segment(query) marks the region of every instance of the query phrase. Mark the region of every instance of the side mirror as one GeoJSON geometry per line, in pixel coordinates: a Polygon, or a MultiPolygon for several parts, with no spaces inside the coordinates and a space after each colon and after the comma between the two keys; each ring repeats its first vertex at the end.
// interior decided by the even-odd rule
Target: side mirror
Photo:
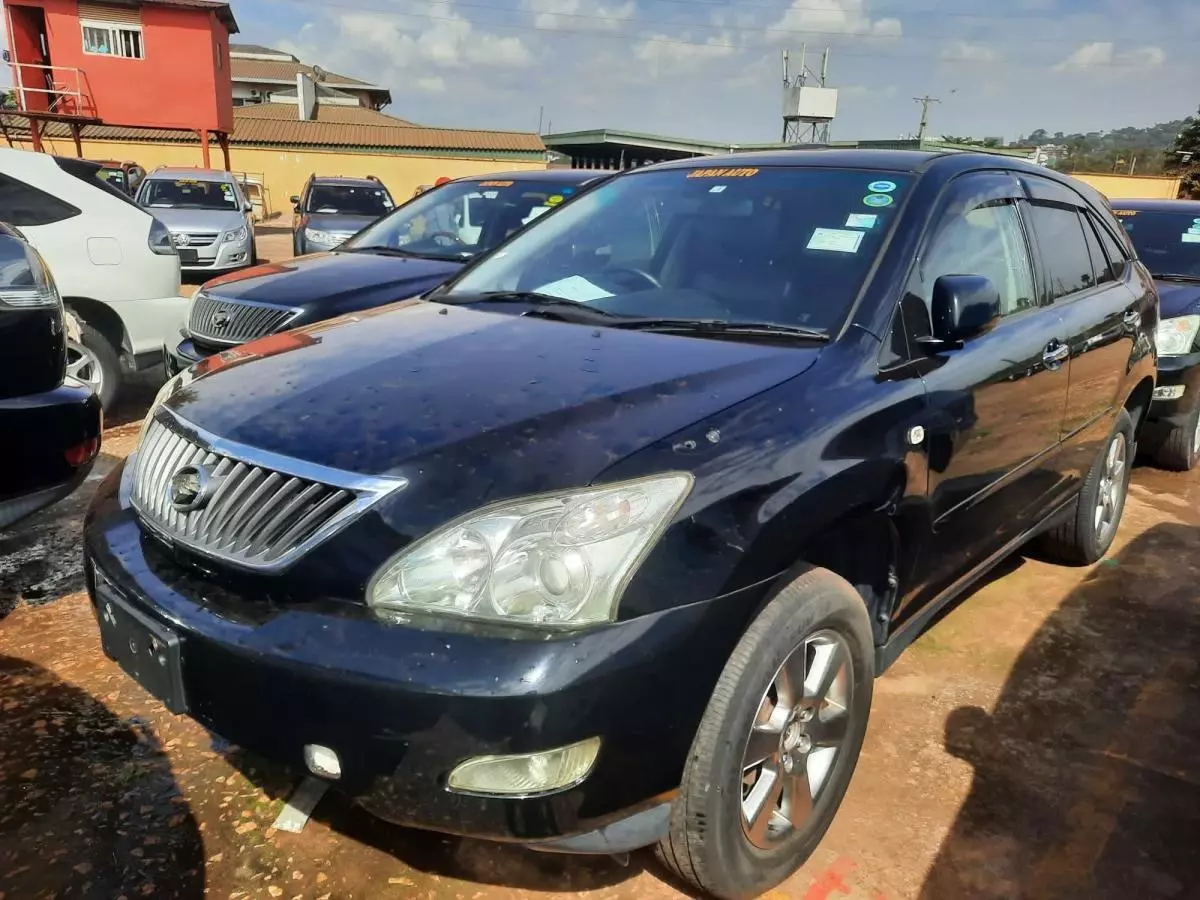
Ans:
{"type": "Polygon", "coordinates": [[[1000,295],[994,284],[987,277],[972,275],[946,275],[938,278],[933,287],[931,307],[933,338],[931,342],[942,346],[936,349],[954,348],[983,333],[1000,317],[1000,295]]]}
{"type": "Polygon", "coordinates": [[[290,203],[298,209],[301,199],[298,195],[294,195],[290,197],[290,203]]]}
{"type": "Polygon", "coordinates": [[[253,206],[251,202],[245,201],[242,206],[242,211],[248,213],[253,211],[253,206]]]}

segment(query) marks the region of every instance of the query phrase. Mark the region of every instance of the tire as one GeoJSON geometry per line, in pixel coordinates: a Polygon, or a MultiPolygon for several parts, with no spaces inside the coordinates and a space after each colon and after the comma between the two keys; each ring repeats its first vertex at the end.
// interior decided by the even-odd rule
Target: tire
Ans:
{"type": "Polygon", "coordinates": [[[1190,414],[1184,425],[1171,428],[1155,451],[1154,458],[1156,465],[1162,468],[1175,471],[1190,471],[1200,460],[1200,406],[1190,414]]]}
{"type": "Polygon", "coordinates": [[[1084,481],[1075,515],[1041,537],[1040,545],[1044,555],[1053,561],[1074,565],[1089,565],[1098,561],[1107,553],[1115,537],[1124,507],[1136,448],[1133,423],[1127,411],[1121,409],[1112,433],[1102,448],[1084,481]],[[1113,453],[1120,457],[1120,470],[1113,472],[1113,453]],[[1107,494],[1108,502],[1105,511],[1101,511],[1102,492],[1107,494]]]}
{"type": "Polygon", "coordinates": [[[258,258],[256,241],[252,240],[249,258],[248,268],[258,265],[258,258]]]}
{"type": "Polygon", "coordinates": [[[874,680],[873,638],[865,603],[850,584],[826,569],[807,569],[778,592],[748,628],[724,668],[694,739],[678,797],[672,808],[669,832],[656,849],[660,861],[683,881],[721,900],[752,898],[785,880],[810,857],[833,819],[853,773],[866,731],[874,680]],[[792,694],[787,673],[803,671],[809,681],[815,672],[832,672],[827,702],[805,709],[816,694],[792,694]],[[793,824],[784,813],[798,797],[811,797],[811,814],[793,824]],[[756,765],[745,765],[760,753],[772,753],[756,765]],[[838,748],[830,755],[826,742],[838,737],[838,748]],[[813,777],[811,783],[795,779],[800,772],[813,777]],[[748,817],[756,806],[768,812],[748,817]],[[758,798],[780,797],[758,805],[758,798]],[[777,784],[786,786],[781,792],[770,790],[777,784]]]}
{"type": "Polygon", "coordinates": [[[67,373],[90,386],[99,398],[104,411],[110,411],[119,394],[122,378],[119,356],[116,351],[104,336],[80,318],[81,343],[69,339],[67,343],[67,373]]]}

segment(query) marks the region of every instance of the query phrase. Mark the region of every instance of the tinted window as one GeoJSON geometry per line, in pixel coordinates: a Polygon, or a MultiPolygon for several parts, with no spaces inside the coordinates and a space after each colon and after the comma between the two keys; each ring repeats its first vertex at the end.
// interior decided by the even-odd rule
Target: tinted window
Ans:
{"type": "Polygon", "coordinates": [[[0,175],[0,220],[18,227],[45,225],[65,220],[80,214],[79,209],[30,185],[4,175],[0,175]]]}
{"type": "Polygon", "coordinates": [[[1098,234],[1113,278],[1117,280],[1123,278],[1128,260],[1127,252],[1107,228],[1093,216],[1089,215],[1088,218],[1098,234]]]}
{"type": "Polygon", "coordinates": [[[919,283],[909,289],[922,299],[927,309],[931,303],[933,287],[938,278],[944,275],[974,275],[987,277],[999,291],[1001,316],[1011,315],[1035,305],[1033,281],[1027,247],[1015,205],[1007,201],[994,201],[957,215],[940,226],[924,255],[918,270],[919,283]]]}
{"type": "Polygon", "coordinates": [[[1074,208],[1034,204],[1030,211],[1046,274],[1048,299],[1053,300],[1091,287],[1093,283],[1092,264],[1080,217],[1074,208]]]}
{"type": "Polygon", "coordinates": [[[139,194],[138,203],[148,207],[223,210],[238,210],[242,206],[235,187],[232,182],[203,180],[192,178],[152,178],[145,181],[139,194]]]}
{"type": "Polygon", "coordinates": [[[1096,284],[1111,283],[1114,279],[1110,265],[1097,235],[1089,217],[1085,213],[1082,218],[1082,225],[1087,245],[1096,284]]]}
{"type": "Polygon", "coordinates": [[[394,205],[386,190],[381,187],[349,186],[316,184],[311,189],[308,200],[307,211],[311,213],[365,216],[381,216],[390,211],[394,205]]]}
{"type": "Polygon", "coordinates": [[[1200,217],[1191,212],[1136,211],[1119,210],[1116,215],[1130,237],[1139,257],[1156,277],[1178,275],[1188,277],[1200,277],[1200,221],[1200,217]]]}
{"type": "Polygon", "coordinates": [[[452,287],[447,299],[462,300],[493,291],[531,291],[583,303],[602,310],[633,317],[713,318],[735,322],[774,323],[829,330],[837,325],[855,299],[895,219],[912,177],[908,174],[811,167],[725,167],[635,171],[605,182],[518,235],[502,253],[487,258],[452,287]]]}
{"type": "Polygon", "coordinates": [[[112,182],[105,174],[115,171],[84,160],[56,157],[56,162],[63,171],[78,179],[98,188],[128,204],[135,206],[137,205],[129,195],[114,186],[112,182]]]}

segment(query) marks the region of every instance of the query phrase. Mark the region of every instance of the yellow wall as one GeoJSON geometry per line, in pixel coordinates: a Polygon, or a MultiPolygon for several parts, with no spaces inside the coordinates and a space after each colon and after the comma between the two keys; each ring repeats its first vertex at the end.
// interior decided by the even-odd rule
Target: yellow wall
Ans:
{"type": "Polygon", "coordinates": [[[1094,173],[1071,173],[1071,177],[1075,178],[1088,184],[1112,200],[1123,199],[1175,199],[1179,196],[1180,182],[1179,177],[1163,176],[1136,176],[1094,173]]]}
{"type": "MultiPolygon", "coordinates": [[[[271,213],[291,214],[290,196],[300,193],[306,179],[311,173],[357,177],[375,175],[381,179],[399,203],[408,200],[419,185],[430,185],[443,176],[451,178],[511,170],[545,169],[545,161],[533,162],[499,158],[408,156],[346,152],[294,151],[233,146],[231,150],[231,166],[234,171],[261,174],[265,179],[271,213]]],[[[84,140],[82,144],[84,157],[92,159],[131,160],[150,170],[157,166],[198,166],[202,164],[200,145],[123,142],[84,140]]],[[[71,140],[45,139],[44,144],[50,152],[73,157],[76,151],[71,140]]],[[[220,147],[213,144],[209,161],[215,168],[224,165],[220,147]]]]}

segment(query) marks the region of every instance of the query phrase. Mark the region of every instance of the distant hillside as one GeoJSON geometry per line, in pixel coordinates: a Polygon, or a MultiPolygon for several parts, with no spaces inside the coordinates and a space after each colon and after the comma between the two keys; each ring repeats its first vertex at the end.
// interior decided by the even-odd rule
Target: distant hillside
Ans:
{"type": "Polygon", "coordinates": [[[1141,128],[1124,128],[1106,132],[1093,132],[1085,134],[1050,133],[1041,128],[1015,142],[1016,146],[1036,146],[1053,145],[1058,152],[1051,154],[1053,167],[1063,171],[1129,172],[1131,165],[1137,174],[1157,174],[1162,172],[1166,151],[1171,149],[1177,136],[1185,127],[1185,120],[1178,120],[1141,128]]]}

